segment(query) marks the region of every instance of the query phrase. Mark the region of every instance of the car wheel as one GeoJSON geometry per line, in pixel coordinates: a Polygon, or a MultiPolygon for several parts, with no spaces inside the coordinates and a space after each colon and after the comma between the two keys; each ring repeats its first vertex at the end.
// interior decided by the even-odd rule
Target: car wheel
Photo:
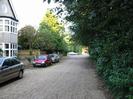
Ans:
{"type": "Polygon", "coordinates": [[[19,79],[23,78],[23,73],[22,69],[19,73],[18,77],[19,79]]]}

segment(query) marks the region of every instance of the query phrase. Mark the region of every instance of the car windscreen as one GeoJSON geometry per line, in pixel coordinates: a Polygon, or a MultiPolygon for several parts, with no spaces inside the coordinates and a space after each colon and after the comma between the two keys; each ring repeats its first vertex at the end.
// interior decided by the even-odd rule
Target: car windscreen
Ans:
{"type": "Polygon", "coordinates": [[[0,58],[0,65],[1,65],[4,59],[2,58],[0,58]]]}
{"type": "Polygon", "coordinates": [[[42,60],[46,60],[48,58],[45,56],[38,56],[38,58],[36,59],[42,60]]]}
{"type": "Polygon", "coordinates": [[[53,53],[52,55],[51,53],[50,57],[54,57],[53,53]]]}

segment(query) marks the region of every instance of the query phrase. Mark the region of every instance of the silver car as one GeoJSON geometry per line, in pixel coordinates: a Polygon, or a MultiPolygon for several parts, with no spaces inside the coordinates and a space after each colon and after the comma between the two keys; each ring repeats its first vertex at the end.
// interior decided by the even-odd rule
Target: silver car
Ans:
{"type": "Polygon", "coordinates": [[[59,62],[60,60],[60,56],[57,54],[49,54],[49,55],[51,58],[53,63],[59,62]]]}
{"type": "Polygon", "coordinates": [[[12,57],[0,57],[0,83],[4,82],[13,78],[19,77],[17,78],[23,78],[24,68],[23,62],[22,64],[17,58],[12,58],[14,57],[10,58],[12,57]]]}

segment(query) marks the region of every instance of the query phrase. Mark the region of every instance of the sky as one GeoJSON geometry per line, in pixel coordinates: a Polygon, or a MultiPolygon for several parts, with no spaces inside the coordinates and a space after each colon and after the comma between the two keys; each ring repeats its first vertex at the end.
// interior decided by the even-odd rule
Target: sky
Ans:
{"type": "Polygon", "coordinates": [[[35,27],[36,28],[38,28],[39,24],[45,13],[47,8],[48,8],[48,5],[45,3],[43,3],[43,0],[11,0],[13,4],[15,11],[17,15],[17,17],[19,21],[18,29],[19,29],[27,25],[31,25],[35,27]]]}
{"type": "MultiPolygon", "coordinates": [[[[18,30],[22,28],[27,25],[30,25],[37,29],[38,29],[39,25],[39,23],[40,23],[42,19],[45,14],[46,10],[49,8],[53,8],[58,5],[59,6],[61,6],[57,4],[59,3],[55,3],[53,2],[49,4],[48,5],[45,1],[44,3],[43,0],[11,0],[15,11],[18,19],[19,20],[18,29],[18,30]]],[[[65,25],[66,32],[67,30],[70,31],[67,29],[69,25],[65,25]]]]}

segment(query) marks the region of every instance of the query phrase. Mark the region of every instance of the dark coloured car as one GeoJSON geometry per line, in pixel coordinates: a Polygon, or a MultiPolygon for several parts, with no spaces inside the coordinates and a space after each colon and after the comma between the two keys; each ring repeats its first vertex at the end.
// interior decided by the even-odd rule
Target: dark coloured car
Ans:
{"type": "Polygon", "coordinates": [[[33,65],[34,67],[41,66],[47,66],[52,64],[52,61],[50,56],[48,55],[42,55],[38,56],[35,60],[34,58],[33,65]]]}
{"type": "Polygon", "coordinates": [[[12,57],[0,57],[0,83],[4,82],[11,79],[19,77],[17,78],[23,78],[24,68],[24,66],[22,62],[19,62],[21,61],[16,58],[12,57]]]}

